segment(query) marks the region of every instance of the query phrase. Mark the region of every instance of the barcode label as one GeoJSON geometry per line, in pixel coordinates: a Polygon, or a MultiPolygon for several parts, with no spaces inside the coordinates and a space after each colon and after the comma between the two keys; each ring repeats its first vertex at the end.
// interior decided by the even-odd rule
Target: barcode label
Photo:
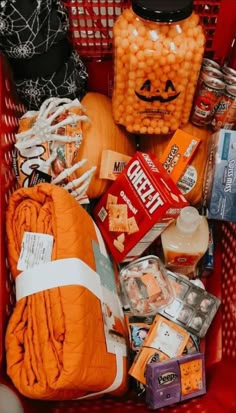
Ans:
{"type": "Polygon", "coordinates": [[[198,176],[197,171],[191,164],[190,166],[188,166],[184,174],[178,182],[177,185],[183,194],[189,193],[194,187],[196,184],[198,176]]]}
{"type": "Polygon", "coordinates": [[[152,242],[162,233],[164,229],[168,226],[169,222],[167,223],[158,223],[153,226],[151,230],[146,233],[145,235],[135,246],[127,255],[126,258],[133,258],[138,256],[143,253],[152,242]]]}
{"type": "Polygon", "coordinates": [[[48,234],[25,232],[22,240],[20,256],[18,262],[17,269],[23,271],[27,270],[28,268],[32,268],[40,264],[45,263],[51,261],[52,250],[53,246],[53,236],[48,234]]]}
{"type": "Polygon", "coordinates": [[[186,150],[184,154],[185,157],[190,157],[197,143],[197,141],[196,140],[192,140],[190,144],[186,150]]]}

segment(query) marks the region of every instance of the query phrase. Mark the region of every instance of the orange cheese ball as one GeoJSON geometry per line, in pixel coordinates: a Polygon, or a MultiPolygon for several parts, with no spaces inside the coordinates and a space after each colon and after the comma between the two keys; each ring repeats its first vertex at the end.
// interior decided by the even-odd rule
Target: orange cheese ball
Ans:
{"type": "Polygon", "coordinates": [[[116,122],[125,126],[130,133],[151,134],[156,133],[168,134],[187,123],[189,119],[205,46],[205,38],[203,30],[199,22],[199,16],[193,12],[191,16],[182,21],[174,23],[160,24],[140,18],[133,12],[131,8],[127,8],[117,19],[113,27],[114,43],[114,84],[112,102],[114,118],[116,122]]]}

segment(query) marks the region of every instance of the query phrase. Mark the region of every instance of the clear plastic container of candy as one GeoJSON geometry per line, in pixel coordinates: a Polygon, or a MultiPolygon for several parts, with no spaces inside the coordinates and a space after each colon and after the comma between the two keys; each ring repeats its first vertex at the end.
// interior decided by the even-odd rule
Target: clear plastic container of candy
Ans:
{"type": "Polygon", "coordinates": [[[153,315],[157,314],[159,309],[168,305],[173,301],[174,297],[173,291],[170,283],[165,275],[166,271],[162,263],[158,257],[151,255],[143,257],[133,261],[121,269],[120,274],[120,280],[122,288],[122,291],[130,307],[131,312],[136,315],[153,315]]]}
{"type": "Polygon", "coordinates": [[[125,126],[129,132],[144,134],[169,134],[188,122],[205,47],[205,37],[203,29],[199,21],[199,17],[193,10],[192,0],[132,0],[132,5],[119,16],[113,27],[114,39],[114,84],[112,100],[114,117],[116,122],[125,126]]]}

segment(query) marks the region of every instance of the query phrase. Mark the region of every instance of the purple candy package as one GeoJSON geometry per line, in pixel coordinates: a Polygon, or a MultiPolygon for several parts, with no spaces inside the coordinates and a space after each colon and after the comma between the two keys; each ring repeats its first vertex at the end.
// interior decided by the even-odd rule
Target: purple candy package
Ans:
{"type": "Polygon", "coordinates": [[[196,353],[173,358],[165,361],[152,363],[147,364],[146,373],[146,402],[150,408],[155,409],[202,395],[206,393],[205,368],[205,359],[203,353],[196,353]]]}

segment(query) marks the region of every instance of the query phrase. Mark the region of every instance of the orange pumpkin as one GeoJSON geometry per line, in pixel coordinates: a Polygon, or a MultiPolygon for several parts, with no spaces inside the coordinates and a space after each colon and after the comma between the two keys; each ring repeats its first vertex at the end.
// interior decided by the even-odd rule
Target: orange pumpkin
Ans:
{"type": "Polygon", "coordinates": [[[87,116],[91,119],[89,123],[85,122],[82,123],[83,140],[78,152],[78,160],[84,158],[89,159],[83,167],[78,169],[76,173],[78,177],[82,175],[87,170],[93,166],[97,167],[89,186],[87,193],[91,199],[100,197],[112,183],[112,181],[105,179],[100,179],[99,176],[102,151],[108,149],[131,156],[136,152],[136,144],[134,136],[130,135],[123,127],[117,125],[113,119],[111,99],[103,94],[92,92],[88,92],[84,97],[81,102],[86,111],[87,116]]]}
{"type": "MultiPolygon", "coordinates": [[[[203,184],[205,168],[207,159],[207,154],[208,148],[209,138],[212,132],[208,129],[199,128],[189,123],[180,129],[200,139],[200,143],[189,165],[190,166],[189,171],[193,176],[195,180],[195,184],[192,189],[188,188],[189,192],[183,192],[186,198],[192,205],[199,206],[202,199],[203,184]]],[[[151,152],[155,154],[158,158],[162,155],[172,136],[173,135],[149,135],[147,136],[141,136],[139,139],[139,150],[145,152],[151,152]]]]}

